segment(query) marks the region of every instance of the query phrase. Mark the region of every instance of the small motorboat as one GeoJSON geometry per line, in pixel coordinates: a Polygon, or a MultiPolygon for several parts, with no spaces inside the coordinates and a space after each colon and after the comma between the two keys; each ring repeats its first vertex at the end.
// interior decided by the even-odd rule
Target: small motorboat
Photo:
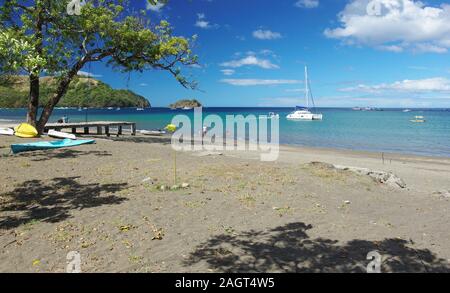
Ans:
{"type": "Polygon", "coordinates": [[[155,130],[151,131],[147,130],[140,130],[139,133],[143,135],[154,136],[162,136],[166,134],[168,132],[161,130],[155,130]]]}
{"type": "Polygon", "coordinates": [[[57,138],[66,139],[77,140],[77,138],[74,134],[64,133],[66,132],[61,132],[54,130],[49,130],[48,132],[48,136],[57,138]]]}
{"type": "Polygon", "coordinates": [[[406,109],[402,111],[404,112],[402,113],[408,113],[412,111],[410,109],[406,109]]]}
{"type": "Polygon", "coordinates": [[[426,121],[424,116],[414,116],[416,117],[412,120],[409,120],[413,123],[425,123],[426,121]]]}
{"type": "Polygon", "coordinates": [[[138,108],[135,110],[140,111],[144,111],[144,108],[138,108]]]}
{"type": "Polygon", "coordinates": [[[41,150],[48,150],[72,147],[88,144],[92,144],[95,143],[95,140],[79,140],[75,141],[68,139],[57,141],[45,141],[33,143],[15,144],[11,145],[11,149],[14,154],[25,152],[41,150]]]}

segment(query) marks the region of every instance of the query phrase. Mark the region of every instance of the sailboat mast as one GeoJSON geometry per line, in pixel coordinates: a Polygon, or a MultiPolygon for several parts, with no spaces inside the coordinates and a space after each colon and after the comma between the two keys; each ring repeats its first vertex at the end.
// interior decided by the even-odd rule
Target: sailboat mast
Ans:
{"type": "Polygon", "coordinates": [[[305,95],[307,108],[309,109],[309,87],[308,74],[308,70],[306,65],[305,67],[305,95]]]}

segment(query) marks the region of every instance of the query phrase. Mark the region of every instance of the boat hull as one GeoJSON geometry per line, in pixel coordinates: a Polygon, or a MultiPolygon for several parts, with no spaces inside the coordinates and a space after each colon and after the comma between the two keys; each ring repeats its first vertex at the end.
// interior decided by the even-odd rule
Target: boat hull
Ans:
{"type": "Polygon", "coordinates": [[[323,115],[321,114],[314,114],[310,113],[312,114],[298,114],[300,115],[295,114],[291,114],[287,116],[288,121],[289,120],[302,121],[310,121],[323,120],[323,115]]]}
{"type": "Polygon", "coordinates": [[[143,135],[154,136],[162,136],[166,134],[166,132],[164,131],[153,131],[141,130],[139,133],[143,135]]]}

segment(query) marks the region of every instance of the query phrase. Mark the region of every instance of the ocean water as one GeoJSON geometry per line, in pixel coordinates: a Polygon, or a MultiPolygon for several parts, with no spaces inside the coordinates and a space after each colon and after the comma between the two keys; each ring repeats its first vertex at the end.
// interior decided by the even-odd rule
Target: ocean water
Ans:
{"type": "MultiPolygon", "coordinates": [[[[382,111],[371,111],[365,112],[348,109],[339,109],[323,108],[317,110],[324,114],[324,121],[302,122],[289,121],[284,117],[294,110],[290,108],[203,108],[203,115],[216,114],[222,117],[229,115],[266,115],[270,112],[280,113],[280,143],[290,145],[384,152],[450,157],[450,109],[417,109],[404,114],[401,109],[390,109],[382,111]],[[416,116],[424,116],[428,122],[422,124],[409,122],[416,116]]],[[[136,122],[139,129],[161,129],[171,122],[174,115],[185,114],[192,116],[192,111],[172,110],[164,108],[155,108],[138,111],[134,108],[121,110],[93,109],[79,111],[75,109],[56,109],[52,118],[53,122],[65,115],[69,116],[70,122],[93,121],[129,121],[136,122]]],[[[0,123],[10,121],[23,121],[27,112],[23,109],[0,109],[0,123]]]]}

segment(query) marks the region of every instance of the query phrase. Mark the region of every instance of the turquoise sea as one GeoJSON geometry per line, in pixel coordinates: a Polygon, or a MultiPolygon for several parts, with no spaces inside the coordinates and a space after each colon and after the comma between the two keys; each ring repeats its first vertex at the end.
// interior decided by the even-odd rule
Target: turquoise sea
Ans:
{"type": "MultiPolygon", "coordinates": [[[[350,109],[321,108],[317,111],[324,114],[324,120],[311,122],[293,122],[286,119],[286,115],[295,109],[289,108],[203,108],[204,116],[210,114],[216,114],[222,117],[229,115],[266,115],[271,112],[280,113],[280,143],[290,145],[384,152],[450,157],[450,109],[414,109],[406,114],[400,109],[386,109],[382,111],[354,111],[350,109]],[[426,123],[413,123],[409,121],[416,116],[424,116],[427,121],[426,123]]],[[[186,114],[191,115],[190,111],[172,110],[165,108],[155,108],[138,111],[134,108],[121,110],[93,109],[78,111],[78,109],[55,109],[52,122],[65,115],[69,117],[70,122],[89,121],[131,121],[138,123],[138,129],[161,129],[171,122],[172,117],[179,114],[186,114]]],[[[25,109],[0,109],[0,123],[11,121],[23,121],[26,114],[25,109]]]]}

